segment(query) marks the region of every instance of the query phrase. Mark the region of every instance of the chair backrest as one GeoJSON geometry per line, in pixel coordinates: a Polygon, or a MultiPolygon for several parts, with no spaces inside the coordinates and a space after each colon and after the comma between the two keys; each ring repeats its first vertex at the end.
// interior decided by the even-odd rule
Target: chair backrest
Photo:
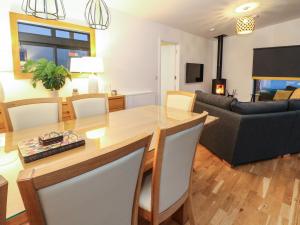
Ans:
{"type": "Polygon", "coordinates": [[[177,126],[163,129],[160,130],[159,137],[155,158],[152,181],[153,179],[152,193],[153,197],[152,206],[152,211],[155,213],[162,213],[185,196],[188,196],[190,186],[193,163],[197,146],[207,115],[206,111],[199,117],[189,122],[186,122],[177,126]]]}
{"type": "Polygon", "coordinates": [[[148,151],[152,136],[151,134],[140,135],[140,136],[108,148],[103,149],[98,152],[87,152],[79,156],[62,160],[53,164],[49,164],[45,167],[22,171],[19,176],[18,183],[29,220],[30,225],[73,225],[94,224],[117,225],[115,224],[130,225],[137,225],[138,199],[144,166],[145,152],[148,151]]]}
{"type": "Polygon", "coordinates": [[[0,177],[0,225],[5,225],[6,217],[7,197],[8,185],[8,184],[6,180],[1,176],[0,177]]]}
{"type": "Polygon", "coordinates": [[[186,111],[193,111],[194,106],[196,97],[195,93],[180,91],[167,91],[166,104],[167,107],[175,108],[186,111]]]}
{"type": "Polygon", "coordinates": [[[5,117],[7,126],[9,131],[13,131],[20,130],[28,128],[35,127],[58,122],[62,120],[62,107],[60,98],[37,98],[35,99],[27,99],[14,101],[12,102],[2,103],[2,107],[5,117]]]}
{"type": "Polygon", "coordinates": [[[105,114],[109,112],[108,102],[108,98],[107,94],[85,94],[81,95],[78,95],[70,97],[67,98],[68,105],[71,107],[71,112],[73,119],[93,116],[105,114]]]}

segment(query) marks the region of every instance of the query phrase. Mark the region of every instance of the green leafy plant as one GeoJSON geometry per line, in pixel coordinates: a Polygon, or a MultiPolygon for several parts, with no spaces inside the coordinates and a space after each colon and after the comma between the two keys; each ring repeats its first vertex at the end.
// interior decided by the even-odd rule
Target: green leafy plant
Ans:
{"type": "Polygon", "coordinates": [[[41,59],[37,61],[29,60],[25,63],[24,67],[23,72],[28,73],[32,73],[33,75],[32,80],[32,84],[34,88],[35,88],[38,82],[42,82],[43,86],[47,89],[51,90],[52,91],[61,89],[65,84],[67,79],[71,80],[71,75],[67,69],[63,66],[58,66],[53,62],[46,59],[41,59]]]}

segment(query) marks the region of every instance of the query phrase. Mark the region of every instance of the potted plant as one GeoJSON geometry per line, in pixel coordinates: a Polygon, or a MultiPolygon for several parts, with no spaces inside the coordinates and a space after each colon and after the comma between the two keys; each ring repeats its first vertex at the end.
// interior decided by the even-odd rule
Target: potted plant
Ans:
{"type": "Polygon", "coordinates": [[[53,62],[46,59],[41,59],[37,61],[29,60],[24,64],[24,67],[23,72],[28,73],[32,73],[33,75],[32,80],[32,84],[35,89],[38,82],[42,82],[43,85],[46,89],[51,91],[52,98],[53,97],[58,97],[58,90],[60,90],[65,84],[67,79],[71,80],[71,75],[67,69],[63,66],[62,65],[58,66],[53,62]]]}

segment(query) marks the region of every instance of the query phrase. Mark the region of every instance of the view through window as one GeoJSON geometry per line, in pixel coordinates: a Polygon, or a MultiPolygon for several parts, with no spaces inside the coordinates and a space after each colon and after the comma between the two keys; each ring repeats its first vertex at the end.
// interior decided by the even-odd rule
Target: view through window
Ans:
{"type": "Polygon", "coordinates": [[[300,88],[300,80],[256,80],[255,85],[255,93],[259,96],[259,100],[262,101],[268,101],[273,100],[273,99],[275,95],[278,90],[287,91],[293,91],[298,88],[300,88]]]}
{"type": "Polygon", "coordinates": [[[281,80],[260,80],[259,84],[260,88],[260,90],[268,90],[270,91],[275,90],[273,91],[280,90],[285,90],[289,88],[300,88],[300,81],[281,80]]]}
{"type": "Polygon", "coordinates": [[[20,48],[20,57],[21,71],[23,66],[27,60],[38,60],[42,58],[55,62],[58,65],[62,65],[68,69],[70,68],[70,57],[77,57],[90,56],[90,36],[88,33],[84,33],[75,31],[56,28],[21,22],[18,22],[18,29],[20,48]]]}

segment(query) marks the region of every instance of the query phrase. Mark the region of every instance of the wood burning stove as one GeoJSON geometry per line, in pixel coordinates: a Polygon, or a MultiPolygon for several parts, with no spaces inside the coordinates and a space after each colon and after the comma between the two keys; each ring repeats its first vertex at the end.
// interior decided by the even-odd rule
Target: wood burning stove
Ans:
{"type": "Polygon", "coordinates": [[[212,84],[213,90],[212,88],[212,93],[218,95],[225,95],[226,93],[226,79],[214,79],[212,84]]]}
{"type": "Polygon", "coordinates": [[[225,95],[226,93],[226,79],[223,79],[222,76],[222,70],[223,52],[223,43],[224,37],[227,35],[222,35],[215,37],[218,39],[218,43],[217,68],[217,74],[216,79],[213,79],[212,84],[212,94],[221,95],[225,95]]]}

